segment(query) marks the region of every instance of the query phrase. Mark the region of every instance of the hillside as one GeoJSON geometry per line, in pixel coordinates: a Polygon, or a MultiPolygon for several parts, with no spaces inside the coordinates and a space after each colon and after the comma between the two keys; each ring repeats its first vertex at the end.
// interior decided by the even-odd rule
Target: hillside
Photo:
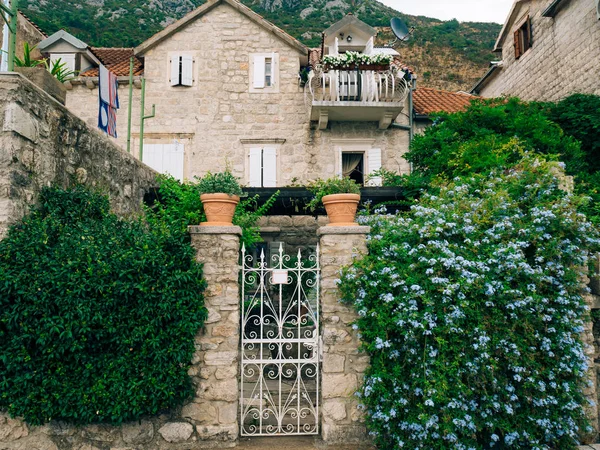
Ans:
{"type": "MultiPolygon", "coordinates": [[[[454,91],[468,89],[486,71],[489,61],[495,58],[490,50],[501,27],[497,24],[485,23],[460,23],[456,20],[445,21],[419,16],[405,15],[374,0],[242,0],[250,7],[309,46],[319,46],[321,32],[348,12],[353,12],[362,20],[380,29],[380,44],[392,40],[388,26],[390,18],[398,16],[416,28],[413,40],[397,47],[406,63],[416,70],[421,86],[435,87],[454,91]]],[[[21,8],[48,34],[63,28],[93,46],[128,47],[135,46],[201,4],[201,0],[21,0],[21,8]]]]}

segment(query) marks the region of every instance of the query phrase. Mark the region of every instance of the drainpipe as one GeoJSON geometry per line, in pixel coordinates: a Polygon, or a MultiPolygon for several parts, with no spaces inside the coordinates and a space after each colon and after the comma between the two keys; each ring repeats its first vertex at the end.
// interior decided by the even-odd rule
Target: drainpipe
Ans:
{"type": "MultiPolygon", "coordinates": [[[[390,127],[404,130],[409,132],[409,147],[414,137],[414,122],[413,99],[413,94],[416,89],[416,78],[413,77],[410,83],[409,94],[408,98],[409,102],[409,111],[408,115],[409,121],[409,126],[396,123],[391,123],[390,127]]],[[[414,172],[413,171],[413,165],[411,161],[410,166],[410,173],[414,172]]]]}
{"type": "Polygon", "coordinates": [[[130,59],[129,87],[128,112],[128,121],[127,144],[127,152],[130,153],[131,151],[131,137],[132,115],[133,89],[133,79],[134,59],[133,55],[130,59]]]}
{"type": "Polygon", "coordinates": [[[9,2],[8,0],[3,0],[0,4],[0,15],[5,23],[3,30],[2,57],[2,63],[0,67],[0,70],[5,71],[14,71],[14,61],[16,49],[16,37],[18,25],[18,0],[13,0],[9,2]],[[3,56],[7,54],[7,58],[3,56]]]}
{"type": "Polygon", "coordinates": [[[143,161],[143,152],[144,130],[144,124],[145,120],[151,118],[155,117],[155,104],[152,105],[152,113],[149,115],[145,115],[145,91],[146,79],[142,77],[141,86],[141,103],[140,126],[140,132],[139,141],[140,139],[139,148],[139,157],[140,161],[143,161]]]}
{"type": "MultiPolygon", "coordinates": [[[[8,71],[8,65],[7,61],[8,51],[9,46],[8,43],[9,39],[8,38],[10,33],[9,29],[8,22],[5,21],[3,28],[3,32],[2,37],[3,35],[2,47],[0,57],[1,62],[0,67],[0,71],[8,71]]],[[[10,8],[9,0],[3,0],[2,4],[7,8],[10,8]]]]}

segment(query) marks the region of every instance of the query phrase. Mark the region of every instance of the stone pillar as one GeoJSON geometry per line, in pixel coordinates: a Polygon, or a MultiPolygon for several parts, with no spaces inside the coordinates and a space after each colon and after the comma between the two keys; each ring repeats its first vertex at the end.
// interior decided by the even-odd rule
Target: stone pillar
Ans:
{"type": "Polygon", "coordinates": [[[230,227],[192,226],[190,230],[192,244],[197,252],[197,261],[204,263],[204,276],[207,282],[205,301],[208,312],[204,330],[196,337],[196,351],[191,372],[196,388],[196,395],[192,402],[183,408],[181,416],[194,422],[198,435],[198,447],[202,448],[204,440],[206,445],[214,446],[216,441],[221,441],[220,447],[227,446],[232,447],[237,444],[239,429],[239,358],[240,322],[239,263],[241,227],[230,227]]]}
{"type": "Polygon", "coordinates": [[[367,253],[366,236],[370,230],[369,227],[354,226],[348,227],[328,227],[320,227],[318,234],[320,239],[321,291],[321,316],[323,345],[322,368],[322,438],[327,444],[365,443],[368,439],[361,412],[357,407],[359,402],[355,394],[362,382],[365,370],[369,363],[369,356],[358,352],[359,342],[357,332],[352,329],[350,323],[358,318],[352,306],[348,306],[341,303],[336,281],[341,277],[339,273],[341,266],[350,264],[355,256],[367,253]]]}

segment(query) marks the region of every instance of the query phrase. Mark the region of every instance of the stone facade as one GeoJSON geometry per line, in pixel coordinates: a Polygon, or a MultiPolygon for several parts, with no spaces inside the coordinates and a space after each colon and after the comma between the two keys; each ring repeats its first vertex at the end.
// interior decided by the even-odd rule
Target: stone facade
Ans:
{"type": "Polygon", "coordinates": [[[502,68],[475,90],[484,97],[517,96],[524,100],[556,101],[574,93],[600,94],[600,20],[598,19],[595,0],[563,0],[554,18],[542,16],[542,12],[548,7],[549,2],[545,0],[518,1],[513,12],[506,25],[506,32],[501,42],[501,50],[502,68]],[[515,30],[527,15],[532,19],[532,46],[517,60],[513,44],[515,30]]]}
{"type": "Polygon", "coordinates": [[[359,339],[356,331],[351,328],[351,323],[358,318],[352,307],[341,304],[336,281],[339,277],[340,266],[351,264],[353,258],[367,252],[366,239],[369,227],[323,227],[319,229],[320,243],[322,332],[323,342],[322,375],[322,438],[327,444],[346,443],[365,443],[368,439],[361,411],[358,407],[358,400],[355,396],[364,378],[364,372],[369,364],[369,357],[359,352],[359,339]]]}
{"type": "MultiPolygon", "coordinates": [[[[410,166],[401,156],[408,150],[409,132],[401,129],[378,130],[378,122],[331,122],[327,130],[318,130],[316,124],[310,122],[307,95],[298,82],[300,60],[307,57],[275,33],[252,20],[224,1],[143,53],[146,84],[146,104],[149,112],[152,104],[156,104],[156,117],[145,121],[145,144],[168,144],[176,142],[184,145],[184,177],[190,179],[210,171],[220,171],[229,166],[244,184],[248,182],[249,147],[269,143],[277,147],[277,186],[286,186],[335,175],[340,163],[337,149],[339,145],[362,143],[367,148],[380,148],[382,153],[382,167],[407,174],[410,166]],[[273,54],[278,56],[278,89],[257,93],[250,86],[252,54],[273,54]],[[170,57],[181,53],[193,56],[193,87],[170,86],[170,57]]],[[[92,125],[96,119],[97,88],[89,89],[84,82],[73,86],[67,97],[67,107],[92,125]]],[[[125,145],[127,120],[126,90],[124,86],[119,89],[121,105],[118,116],[119,145],[125,145]]],[[[136,156],[139,143],[139,90],[135,90],[133,139],[136,156]]],[[[406,115],[401,113],[397,121],[408,123],[406,115]]]]}
{"type": "MultiPolygon", "coordinates": [[[[16,50],[16,56],[22,59],[24,51],[24,43],[28,43],[30,47],[36,46],[40,42],[46,37],[42,32],[20,13],[19,12],[18,19],[16,50]]],[[[41,53],[35,48],[32,53],[32,58],[37,59],[41,59],[41,53]]],[[[3,34],[4,28],[0,25],[0,49],[4,38],[3,34]]],[[[0,59],[4,57],[3,54],[0,59]]],[[[1,24],[4,24],[3,20],[1,24]]]]}
{"type": "Polygon", "coordinates": [[[129,155],[100,133],[90,128],[81,120],[68,111],[65,107],[20,75],[12,73],[2,73],[0,79],[0,187],[0,235],[8,225],[22,217],[28,210],[42,187],[54,184],[64,186],[79,181],[95,186],[109,194],[114,211],[121,214],[139,213],[145,192],[155,185],[156,172],[129,155]]]}

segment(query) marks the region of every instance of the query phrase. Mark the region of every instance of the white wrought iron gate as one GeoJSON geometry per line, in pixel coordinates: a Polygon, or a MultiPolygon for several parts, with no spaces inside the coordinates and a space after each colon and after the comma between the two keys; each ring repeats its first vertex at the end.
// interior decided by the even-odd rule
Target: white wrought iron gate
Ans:
{"type": "Polygon", "coordinates": [[[241,411],[241,436],[319,434],[319,371],[320,355],[319,310],[319,277],[318,246],[316,252],[304,258],[300,250],[295,257],[285,255],[281,244],[278,253],[272,256],[272,262],[266,258],[263,250],[258,258],[246,253],[245,246],[242,250],[242,266],[241,411]]]}

